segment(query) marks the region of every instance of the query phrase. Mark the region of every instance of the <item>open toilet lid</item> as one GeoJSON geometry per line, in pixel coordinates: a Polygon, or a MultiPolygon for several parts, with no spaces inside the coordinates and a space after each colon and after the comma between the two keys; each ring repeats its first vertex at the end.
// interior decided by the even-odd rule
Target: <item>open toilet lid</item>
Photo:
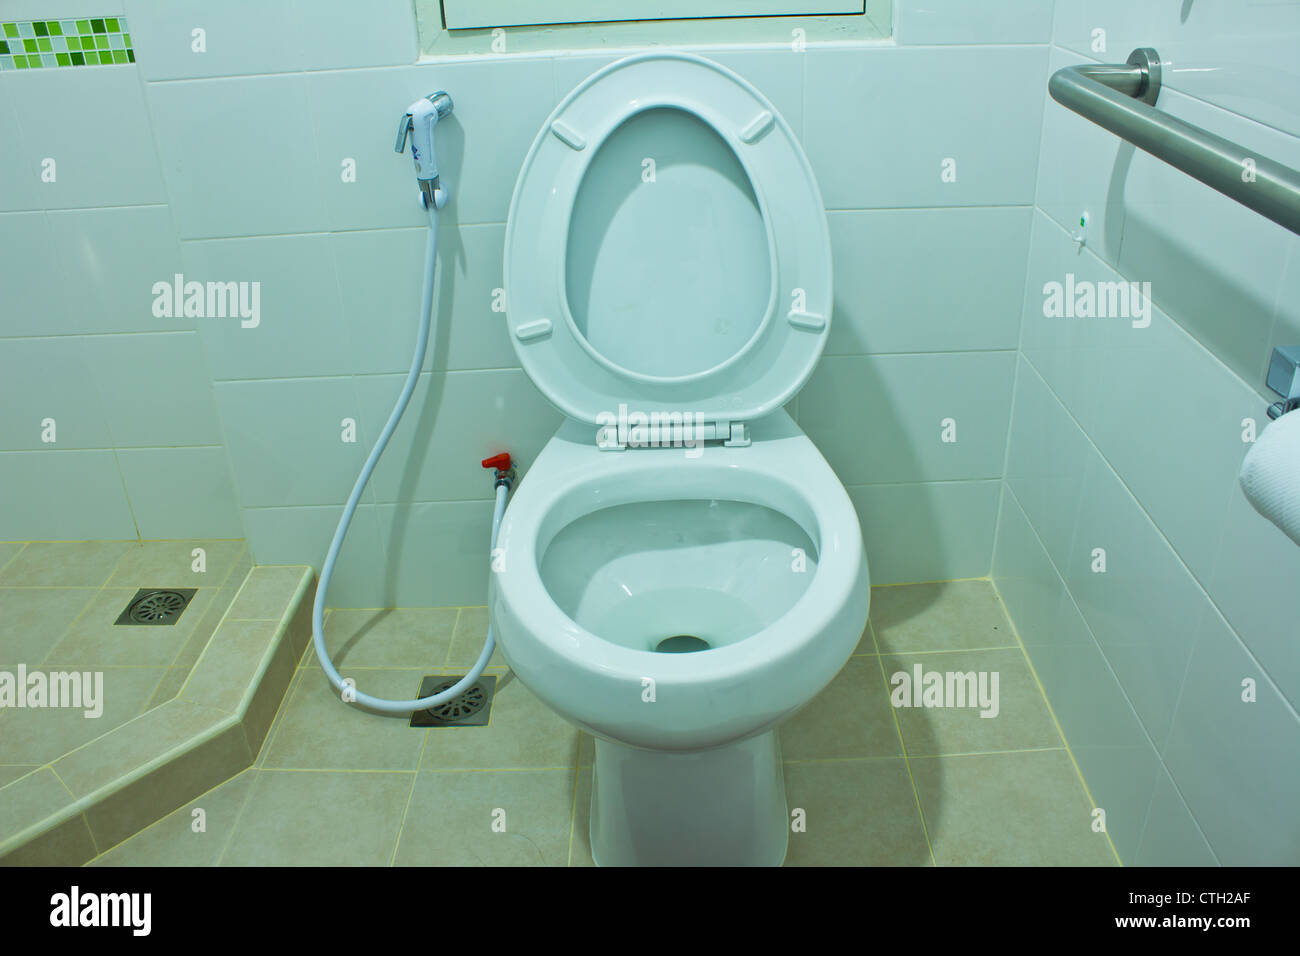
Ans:
{"type": "Polygon", "coordinates": [[[523,368],[550,401],[571,418],[594,423],[624,407],[632,412],[691,413],[697,422],[743,422],[763,416],[791,399],[812,372],[829,332],[832,292],[830,246],[822,200],[805,155],[787,124],[759,92],[732,71],[699,56],[654,52],[622,59],[594,73],[564,99],[543,126],[524,161],[509,213],[504,254],[508,331],[523,368]]]}

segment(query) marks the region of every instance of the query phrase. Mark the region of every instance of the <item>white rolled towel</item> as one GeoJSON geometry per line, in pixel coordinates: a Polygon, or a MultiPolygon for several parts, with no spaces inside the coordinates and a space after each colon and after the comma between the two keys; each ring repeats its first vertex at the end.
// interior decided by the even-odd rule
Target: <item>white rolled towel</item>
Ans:
{"type": "Polygon", "coordinates": [[[1239,480],[1246,497],[1257,511],[1300,546],[1300,409],[1278,417],[1267,426],[1244,458],[1239,480]]]}

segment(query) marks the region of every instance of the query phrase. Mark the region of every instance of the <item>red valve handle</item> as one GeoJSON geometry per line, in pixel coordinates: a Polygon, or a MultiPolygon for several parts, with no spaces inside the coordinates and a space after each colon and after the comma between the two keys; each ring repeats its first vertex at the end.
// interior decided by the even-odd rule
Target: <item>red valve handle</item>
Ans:
{"type": "Polygon", "coordinates": [[[482,460],[481,464],[484,469],[495,469],[499,471],[510,471],[512,464],[511,456],[507,453],[502,453],[482,460]]]}

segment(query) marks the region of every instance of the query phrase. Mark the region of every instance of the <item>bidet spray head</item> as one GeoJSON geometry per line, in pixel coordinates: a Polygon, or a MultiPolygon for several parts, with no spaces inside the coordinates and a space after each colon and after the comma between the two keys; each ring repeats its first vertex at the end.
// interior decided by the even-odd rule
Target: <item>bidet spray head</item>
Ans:
{"type": "Polygon", "coordinates": [[[446,202],[448,197],[440,182],[434,146],[434,128],[438,121],[451,113],[453,109],[452,99],[445,91],[439,91],[415,101],[408,109],[399,123],[395,152],[402,153],[409,136],[414,165],[424,204],[427,208],[431,205],[440,209],[446,202]]]}

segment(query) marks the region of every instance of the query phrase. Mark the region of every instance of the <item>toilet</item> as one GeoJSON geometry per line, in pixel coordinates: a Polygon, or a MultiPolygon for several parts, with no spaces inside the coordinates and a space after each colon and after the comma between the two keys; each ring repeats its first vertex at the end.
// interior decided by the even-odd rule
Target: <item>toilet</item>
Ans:
{"type": "Polygon", "coordinates": [[[570,93],[549,117],[524,160],[509,212],[504,253],[508,332],[524,371],[567,418],[525,474],[502,519],[490,580],[489,613],[501,651],[521,683],[553,710],[595,738],[589,838],[598,865],[779,865],[785,858],[791,825],[776,727],[822,691],[853,653],[867,621],[870,583],[857,514],[838,477],[784,408],[810,376],[826,344],[832,301],[831,254],[823,204],[808,162],[789,125],[754,86],[714,61],[675,52],[631,56],[599,70],[570,93]]]}

